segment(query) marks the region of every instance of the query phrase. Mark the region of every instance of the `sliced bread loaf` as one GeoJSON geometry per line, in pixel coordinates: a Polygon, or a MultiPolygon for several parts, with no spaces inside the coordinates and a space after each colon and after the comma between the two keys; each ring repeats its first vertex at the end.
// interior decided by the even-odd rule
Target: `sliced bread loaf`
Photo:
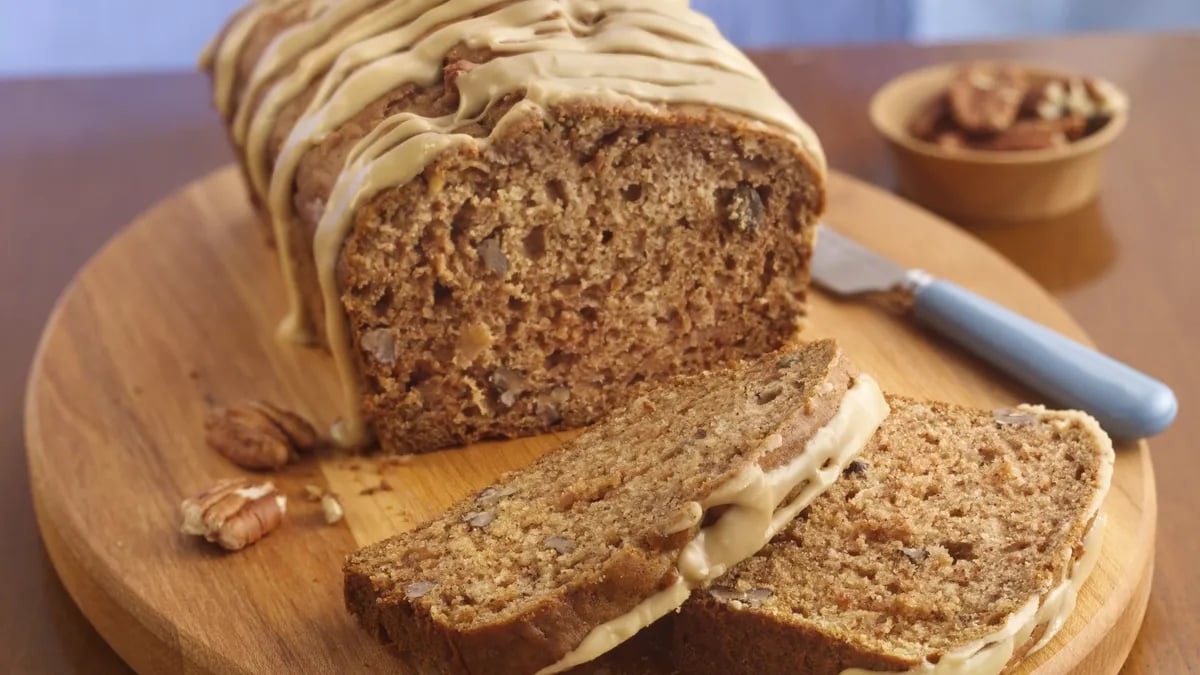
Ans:
{"type": "Polygon", "coordinates": [[[867,449],[846,470],[845,475],[762,550],[690,600],[675,620],[674,657],[680,670],[687,673],[825,674],[883,672],[995,674],[1044,645],[1061,627],[1098,553],[1103,522],[1099,509],[1109,485],[1114,457],[1111,442],[1093,419],[1079,412],[1055,412],[1032,406],[993,412],[891,397],[891,414],[867,449]]]}
{"type": "Polygon", "coordinates": [[[588,425],[621,403],[631,383],[714,367],[726,360],[760,355],[788,344],[804,320],[816,221],[824,207],[825,161],[817,139],[753,64],[686,2],[649,0],[254,0],[218,35],[203,60],[255,204],[271,224],[289,303],[284,335],[328,344],[340,374],[344,410],[333,438],[346,445],[362,444],[372,431],[386,451],[412,452],[588,425]]]}
{"type": "Polygon", "coordinates": [[[601,655],[684,602],[693,588],[706,584],[752,554],[839,476],[888,413],[885,400],[872,378],[858,374],[832,341],[821,341],[792,352],[776,354],[698,375],[680,376],[645,391],[625,407],[554,452],[458,504],[436,520],[353,554],[346,564],[346,605],[370,632],[394,645],[423,671],[499,675],[558,672],[601,655]]]}

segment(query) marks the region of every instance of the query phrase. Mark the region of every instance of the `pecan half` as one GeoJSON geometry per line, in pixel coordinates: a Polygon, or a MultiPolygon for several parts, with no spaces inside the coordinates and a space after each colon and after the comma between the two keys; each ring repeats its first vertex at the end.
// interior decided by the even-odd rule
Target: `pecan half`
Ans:
{"type": "Polygon", "coordinates": [[[280,525],[286,512],[287,498],[279,493],[272,482],[240,478],[223,480],[207,490],[182,502],[181,509],[183,519],[181,533],[203,537],[227,550],[236,551],[258,541],[280,525]]]}
{"type": "Polygon", "coordinates": [[[319,446],[319,437],[312,425],[297,415],[266,402],[252,401],[210,411],[205,423],[206,439],[209,446],[242,468],[257,470],[277,470],[299,455],[319,446]]]}
{"type": "Polygon", "coordinates": [[[949,86],[948,91],[949,108],[954,119],[962,130],[974,133],[991,133],[1003,131],[1014,123],[1021,108],[1028,85],[1024,75],[1019,69],[1008,67],[990,67],[976,65],[959,72],[949,86]]]}

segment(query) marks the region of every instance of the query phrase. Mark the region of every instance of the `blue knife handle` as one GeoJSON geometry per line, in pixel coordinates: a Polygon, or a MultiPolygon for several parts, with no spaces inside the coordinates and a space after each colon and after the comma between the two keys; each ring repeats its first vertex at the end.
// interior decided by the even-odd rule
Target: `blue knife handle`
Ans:
{"type": "Polygon", "coordinates": [[[1165,430],[1175,418],[1178,405],[1174,392],[1163,383],[1120,362],[1082,345],[1024,317],[947,281],[935,279],[914,289],[913,313],[917,319],[976,355],[1010,374],[1057,405],[1083,410],[1093,415],[1105,430],[1115,438],[1129,440],[1151,436],[1165,430]]]}

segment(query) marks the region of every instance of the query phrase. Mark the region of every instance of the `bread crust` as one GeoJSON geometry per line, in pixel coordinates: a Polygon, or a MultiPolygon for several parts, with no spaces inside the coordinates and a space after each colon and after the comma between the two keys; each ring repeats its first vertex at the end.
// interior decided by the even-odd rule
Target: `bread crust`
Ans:
{"type": "Polygon", "coordinates": [[[754,673],[764,675],[837,675],[847,668],[858,668],[885,673],[906,671],[917,665],[916,661],[875,653],[851,643],[833,639],[827,634],[809,625],[779,621],[772,615],[737,610],[702,593],[697,593],[675,618],[672,642],[672,661],[679,671],[691,675],[729,675],[733,673],[754,673]]]}

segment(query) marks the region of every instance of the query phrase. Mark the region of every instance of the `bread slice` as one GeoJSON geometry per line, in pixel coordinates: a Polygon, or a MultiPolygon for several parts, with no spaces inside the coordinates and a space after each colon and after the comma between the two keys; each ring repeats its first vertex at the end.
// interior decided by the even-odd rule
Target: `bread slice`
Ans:
{"type": "Polygon", "coordinates": [[[290,306],[284,334],[329,345],[341,376],[343,411],[334,438],[346,445],[365,443],[372,431],[386,451],[412,452],[588,425],[623,401],[633,385],[777,350],[791,341],[804,320],[816,221],[824,206],[825,161],[815,136],[745,56],[723,39],[713,24],[681,2],[559,2],[555,0],[257,0],[231,20],[205,55],[218,109],[226,121],[253,200],[273,226],[290,306]]]}
{"type": "Polygon", "coordinates": [[[1080,412],[1057,412],[1034,406],[991,412],[890,397],[892,412],[869,446],[839,480],[767,546],[687,603],[675,622],[674,657],[682,673],[727,675],[731,673],[831,675],[886,671],[931,672],[996,673],[1044,645],[1057,632],[1073,608],[1077,591],[1096,561],[1104,522],[1099,508],[1109,486],[1114,457],[1111,442],[1093,419],[1080,412]]]}
{"type": "Polygon", "coordinates": [[[346,563],[346,605],[372,634],[394,644],[425,671],[498,675],[558,672],[597,657],[681,604],[694,587],[702,586],[754,552],[834,480],[868,440],[888,411],[882,394],[872,378],[857,372],[832,341],[821,341],[794,352],[775,354],[699,375],[681,376],[646,391],[606,420],[525,469],[513,472],[428,524],[355,553],[346,563]]]}

